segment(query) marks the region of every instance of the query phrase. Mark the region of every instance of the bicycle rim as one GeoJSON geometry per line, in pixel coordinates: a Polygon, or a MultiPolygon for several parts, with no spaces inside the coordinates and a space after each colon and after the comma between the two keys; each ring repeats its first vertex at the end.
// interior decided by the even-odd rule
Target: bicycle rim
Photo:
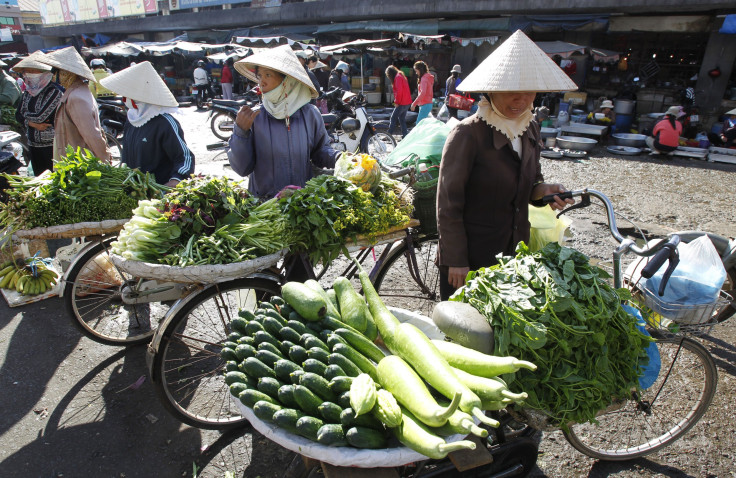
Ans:
{"type": "Polygon", "coordinates": [[[404,244],[392,251],[377,273],[374,286],[387,306],[396,307],[418,312],[426,316],[430,316],[435,304],[440,300],[439,287],[439,270],[435,264],[435,260],[438,247],[438,239],[436,235],[422,237],[412,242],[414,254],[410,254],[410,249],[404,244]]]}
{"type": "Polygon", "coordinates": [[[640,401],[626,400],[617,407],[597,417],[599,424],[574,424],[564,436],[574,448],[593,458],[611,461],[623,461],[649,454],[667,446],[685,434],[704,414],[712,401],[717,385],[717,369],[709,352],[700,344],[690,339],[669,337],[658,339],[657,343],[662,363],[659,377],[653,386],[641,392],[640,401]],[[651,404],[648,413],[642,409],[642,402],[651,404]]]}
{"type": "Polygon", "coordinates": [[[115,136],[109,133],[106,133],[106,139],[107,145],[111,152],[113,162],[117,162],[121,161],[122,157],[122,145],[115,136]]]}
{"type": "Polygon", "coordinates": [[[384,158],[392,152],[396,146],[396,142],[392,136],[386,133],[377,133],[367,139],[367,153],[376,158],[384,158]]]}
{"type": "Polygon", "coordinates": [[[211,128],[214,135],[221,140],[226,141],[231,137],[234,127],[234,118],[227,114],[223,113],[218,113],[211,119],[211,128]]]}
{"type": "Polygon", "coordinates": [[[136,279],[114,267],[106,250],[115,238],[109,238],[86,251],[73,265],[64,278],[66,285],[64,296],[65,306],[75,325],[88,337],[100,343],[115,345],[131,345],[148,342],[169,309],[166,305],[158,302],[129,305],[122,302],[121,291],[126,284],[136,284],[136,279]]]}
{"type": "Polygon", "coordinates": [[[221,429],[241,426],[246,423],[224,380],[225,361],[220,356],[221,345],[231,331],[229,327],[230,320],[242,309],[254,310],[258,301],[266,300],[280,291],[276,282],[259,279],[238,279],[221,284],[211,285],[190,299],[165,327],[160,345],[153,361],[155,388],[167,410],[186,424],[204,429],[221,429]]]}

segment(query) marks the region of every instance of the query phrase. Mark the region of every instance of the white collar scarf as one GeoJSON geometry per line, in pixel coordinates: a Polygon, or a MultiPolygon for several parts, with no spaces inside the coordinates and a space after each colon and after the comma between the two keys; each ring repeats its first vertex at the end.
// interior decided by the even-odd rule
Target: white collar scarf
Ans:
{"type": "Polygon", "coordinates": [[[161,114],[168,113],[172,114],[177,112],[177,108],[171,107],[167,107],[140,102],[134,102],[137,108],[133,108],[132,101],[126,97],[127,117],[131,125],[138,128],[142,126],[155,117],[161,114]]]}
{"type": "Polygon", "coordinates": [[[513,140],[521,136],[527,129],[534,117],[531,108],[515,119],[508,118],[499,112],[497,107],[484,96],[483,96],[478,106],[477,115],[490,126],[506,136],[509,140],[513,140]]]}
{"type": "Polygon", "coordinates": [[[286,121],[287,129],[289,126],[289,118],[304,105],[310,102],[311,98],[311,90],[304,84],[289,76],[285,76],[282,83],[270,91],[262,95],[262,99],[263,105],[270,115],[277,119],[282,119],[286,121]]]}

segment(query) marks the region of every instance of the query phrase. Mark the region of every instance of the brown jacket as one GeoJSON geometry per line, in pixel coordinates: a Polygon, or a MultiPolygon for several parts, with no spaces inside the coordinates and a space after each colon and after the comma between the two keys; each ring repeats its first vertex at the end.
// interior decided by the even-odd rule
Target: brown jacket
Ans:
{"type": "Polygon", "coordinates": [[[65,91],[61,99],[55,118],[55,143],[56,149],[54,156],[55,160],[66,155],[66,148],[69,144],[74,148],[80,147],[89,149],[97,158],[109,161],[112,157],[101,129],[96,101],[86,85],[81,81],[77,81],[65,91]]]}
{"type": "Polygon", "coordinates": [[[539,159],[541,149],[539,124],[533,121],[522,137],[522,158],[518,157],[507,138],[475,115],[464,120],[451,131],[444,146],[438,184],[437,201],[437,212],[439,236],[439,265],[446,267],[469,267],[473,270],[494,264],[497,253],[512,255],[519,241],[529,242],[530,226],[528,219],[528,206],[533,186],[543,181],[539,159]]]}

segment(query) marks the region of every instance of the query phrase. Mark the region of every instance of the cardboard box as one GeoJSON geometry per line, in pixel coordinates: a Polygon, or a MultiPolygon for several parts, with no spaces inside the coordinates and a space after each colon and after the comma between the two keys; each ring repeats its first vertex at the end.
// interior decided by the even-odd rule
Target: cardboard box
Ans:
{"type": "Polygon", "coordinates": [[[571,105],[585,105],[587,100],[587,93],[583,92],[566,92],[563,98],[563,102],[571,103],[571,105]]]}

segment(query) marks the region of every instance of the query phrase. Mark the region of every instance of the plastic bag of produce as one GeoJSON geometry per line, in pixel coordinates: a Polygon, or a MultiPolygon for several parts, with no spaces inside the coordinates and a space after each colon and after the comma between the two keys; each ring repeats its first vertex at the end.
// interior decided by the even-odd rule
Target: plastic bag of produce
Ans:
{"type": "Polygon", "coordinates": [[[367,192],[373,192],[381,182],[381,171],[376,159],[367,154],[356,154],[344,152],[335,164],[335,176],[349,180],[354,184],[367,192]]]}
{"type": "Polygon", "coordinates": [[[546,245],[551,242],[556,242],[561,245],[565,245],[565,234],[569,227],[572,221],[567,217],[563,216],[558,218],[555,211],[549,206],[537,207],[529,205],[529,219],[531,226],[529,246],[530,250],[534,252],[542,249],[546,245]]]}
{"type": "Polygon", "coordinates": [[[452,126],[444,123],[438,119],[430,118],[426,118],[419,125],[415,126],[409,134],[400,141],[392,153],[388,155],[384,162],[389,165],[397,166],[407,159],[410,155],[415,154],[423,161],[428,161],[435,165],[440,163],[443,148],[452,126]]]}

